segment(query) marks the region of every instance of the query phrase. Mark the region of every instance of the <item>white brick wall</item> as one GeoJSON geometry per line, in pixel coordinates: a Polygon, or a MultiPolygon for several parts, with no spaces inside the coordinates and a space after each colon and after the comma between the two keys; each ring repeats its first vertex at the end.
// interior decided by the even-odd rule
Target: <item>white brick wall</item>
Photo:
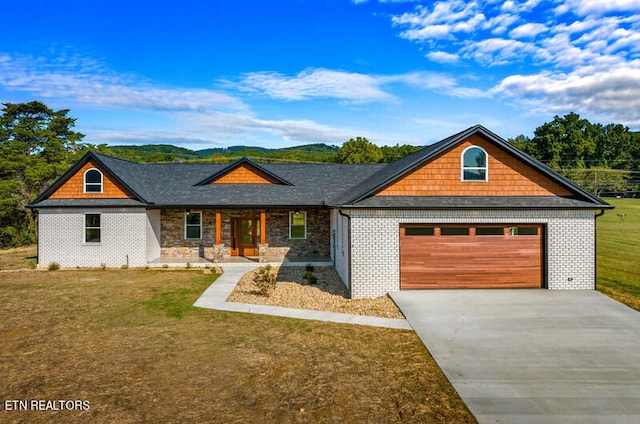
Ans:
{"type": "Polygon", "coordinates": [[[349,287],[349,246],[348,219],[340,215],[336,209],[331,210],[331,216],[332,230],[336,232],[333,241],[335,244],[335,249],[332,249],[332,253],[335,255],[334,260],[336,271],[347,288],[349,287]]]}
{"type": "Polygon", "coordinates": [[[161,255],[161,212],[158,208],[154,210],[147,210],[146,239],[146,253],[147,261],[151,261],[160,257],[161,255]]]}
{"type": "Polygon", "coordinates": [[[103,263],[108,267],[120,267],[128,262],[130,267],[145,266],[147,262],[146,251],[146,243],[147,215],[145,209],[104,209],[91,210],[81,209],[43,209],[39,211],[39,267],[46,267],[54,261],[64,268],[73,267],[100,267],[103,263]],[[84,242],[84,213],[101,213],[101,242],[96,244],[88,244],[84,242]]]}
{"type": "Polygon", "coordinates": [[[567,210],[542,210],[538,211],[520,210],[497,210],[493,211],[471,210],[371,210],[353,209],[345,212],[351,214],[351,250],[352,254],[351,267],[352,288],[351,293],[353,298],[377,297],[391,291],[399,290],[400,280],[399,251],[399,224],[404,223],[432,223],[436,224],[469,223],[522,224],[527,223],[546,224],[546,254],[547,283],[549,289],[595,289],[595,221],[593,211],[567,210]]]}

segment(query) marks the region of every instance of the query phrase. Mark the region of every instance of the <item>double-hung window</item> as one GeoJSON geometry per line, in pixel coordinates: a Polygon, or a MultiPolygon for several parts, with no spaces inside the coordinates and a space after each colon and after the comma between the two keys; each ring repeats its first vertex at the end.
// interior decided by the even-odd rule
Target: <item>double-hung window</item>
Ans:
{"type": "Polygon", "coordinates": [[[101,243],[101,214],[85,214],[85,243],[101,243]]]}
{"type": "Polygon", "coordinates": [[[187,212],[185,216],[185,239],[202,239],[202,212],[187,212]]]}
{"type": "Polygon", "coordinates": [[[307,216],[305,211],[291,211],[289,214],[289,239],[306,239],[306,232],[307,216]]]}

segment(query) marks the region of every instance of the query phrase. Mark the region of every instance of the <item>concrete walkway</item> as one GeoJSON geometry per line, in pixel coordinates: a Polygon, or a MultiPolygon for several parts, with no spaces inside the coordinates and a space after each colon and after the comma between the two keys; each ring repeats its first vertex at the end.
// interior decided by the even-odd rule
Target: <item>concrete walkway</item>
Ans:
{"type": "Polygon", "coordinates": [[[339,323],[363,325],[408,330],[412,329],[407,320],[363,316],[329,312],[307,310],[260,305],[230,302],[226,301],[240,279],[246,273],[254,270],[263,264],[226,264],[222,266],[224,272],[197,300],[194,305],[198,307],[218,310],[259,314],[311,320],[325,321],[339,323]]]}
{"type": "Polygon", "coordinates": [[[640,423],[640,313],[594,291],[508,290],[433,290],[395,292],[390,294],[457,391],[480,423],[640,423]]]}

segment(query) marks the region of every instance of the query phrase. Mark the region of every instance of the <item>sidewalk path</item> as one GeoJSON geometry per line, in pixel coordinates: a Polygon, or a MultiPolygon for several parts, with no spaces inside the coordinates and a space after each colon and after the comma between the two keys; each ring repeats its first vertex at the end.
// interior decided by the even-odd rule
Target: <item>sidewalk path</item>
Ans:
{"type": "Polygon", "coordinates": [[[231,293],[242,276],[246,273],[256,269],[260,266],[256,264],[228,264],[223,266],[223,273],[197,300],[194,305],[198,307],[226,311],[250,313],[285,317],[312,320],[390,328],[412,330],[406,319],[398,319],[362,316],[339,313],[298,309],[241,303],[227,302],[226,300],[231,293]]]}

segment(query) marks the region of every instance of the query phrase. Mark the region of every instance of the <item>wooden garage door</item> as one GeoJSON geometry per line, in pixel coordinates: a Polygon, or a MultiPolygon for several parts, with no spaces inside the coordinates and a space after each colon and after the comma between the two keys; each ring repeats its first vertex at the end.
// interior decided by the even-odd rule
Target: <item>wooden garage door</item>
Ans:
{"type": "Polygon", "coordinates": [[[543,233],[541,225],[401,225],[400,230],[400,259],[401,289],[454,288],[538,288],[543,287],[543,233]]]}

